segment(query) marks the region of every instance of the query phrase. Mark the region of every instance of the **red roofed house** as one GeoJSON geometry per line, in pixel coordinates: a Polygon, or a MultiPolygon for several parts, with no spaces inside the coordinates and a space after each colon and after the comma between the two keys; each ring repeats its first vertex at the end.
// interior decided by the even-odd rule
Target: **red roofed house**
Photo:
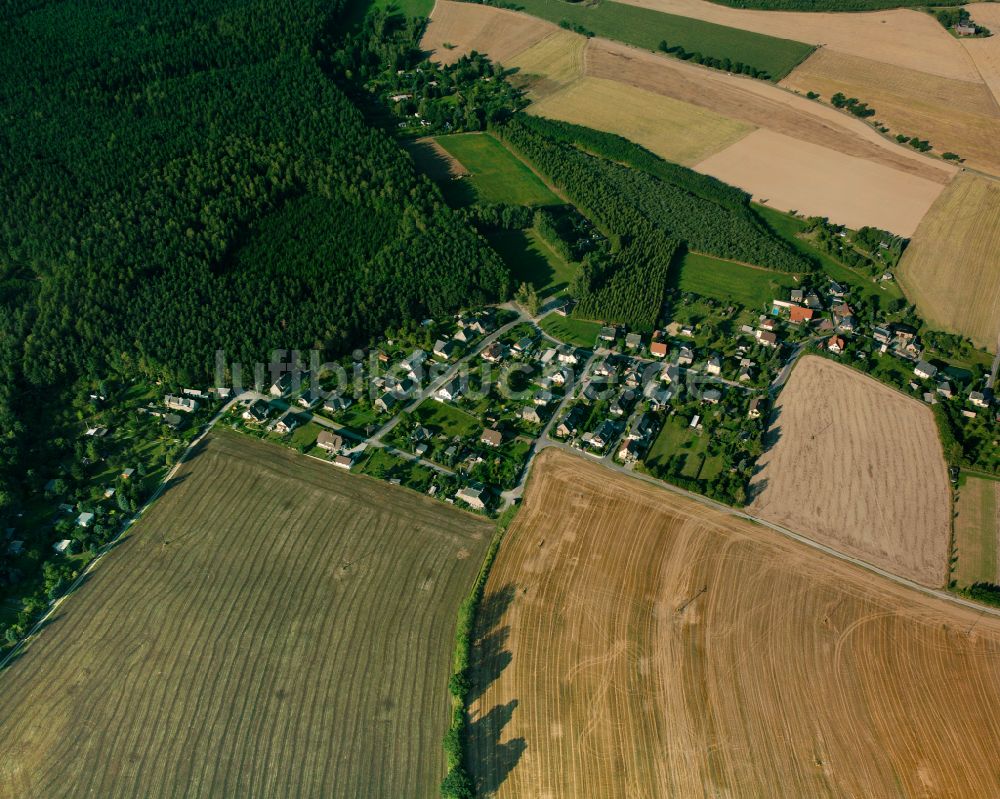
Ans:
{"type": "Polygon", "coordinates": [[[668,350],[668,346],[666,342],[662,341],[654,341],[650,343],[650,354],[656,357],[666,357],[668,350]]]}
{"type": "Polygon", "coordinates": [[[813,309],[808,308],[796,305],[792,305],[790,308],[790,323],[797,324],[803,322],[808,322],[812,320],[814,315],[813,309]]]}
{"type": "Polygon", "coordinates": [[[827,347],[830,351],[838,354],[843,352],[846,342],[841,336],[832,336],[828,342],[827,347]]]}

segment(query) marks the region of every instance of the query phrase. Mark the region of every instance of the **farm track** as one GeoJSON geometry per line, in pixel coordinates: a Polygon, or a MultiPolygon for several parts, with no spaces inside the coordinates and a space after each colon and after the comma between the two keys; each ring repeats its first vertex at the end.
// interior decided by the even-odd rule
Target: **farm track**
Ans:
{"type": "Polygon", "coordinates": [[[768,530],[552,449],[539,455],[522,510],[506,538],[487,585],[486,606],[493,609],[478,632],[482,640],[473,723],[491,730],[474,748],[471,764],[482,789],[500,796],[592,797],[617,796],[837,797],[992,796],[1000,789],[997,773],[1000,691],[1000,620],[915,593],[845,563],[822,557],[768,530]]]}
{"type": "Polygon", "coordinates": [[[438,744],[447,725],[449,704],[441,675],[447,674],[455,614],[488,543],[491,524],[399,489],[344,474],[271,446],[224,433],[212,435],[204,449],[183,466],[167,492],[53,619],[48,629],[0,677],[0,797],[316,796],[320,795],[433,796],[444,769],[438,744]]]}

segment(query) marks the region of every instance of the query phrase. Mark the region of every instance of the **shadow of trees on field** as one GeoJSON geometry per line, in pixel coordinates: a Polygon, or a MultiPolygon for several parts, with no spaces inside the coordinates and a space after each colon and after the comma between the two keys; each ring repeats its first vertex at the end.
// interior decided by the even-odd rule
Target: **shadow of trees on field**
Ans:
{"type": "MultiPolygon", "coordinates": [[[[470,714],[466,730],[467,769],[476,782],[477,793],[481,795],[494,793],[516,765],[528,745],[521,737],[502,743],[500,739],[504,728],[510,721],[519,700],[513,699],[505,704],[498,704],[482,715],[470,714]]],[[[468,699],[470,705],[483,696],[488,688],[510,664],[513,656],[507,648],[510,627],[500,625],[515,596],[516,590],[514,584],[508,584],[482,598],[477,616],[474,639],[470,656],[470,687],[468,699]]]]}

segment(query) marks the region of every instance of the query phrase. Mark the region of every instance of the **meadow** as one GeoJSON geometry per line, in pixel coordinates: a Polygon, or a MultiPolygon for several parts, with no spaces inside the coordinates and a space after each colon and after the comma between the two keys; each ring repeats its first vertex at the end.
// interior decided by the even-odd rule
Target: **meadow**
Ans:
{"type": "Polygon", "coordinates": [[[744,265],[688,251],[682,257],[675,266],[671,281],[673,286],[685,292],[690,292],[724,302],[737,302],[749,309],[766,310],[764,306],[776,298],[784,298],[790,289],[798,285],[792,275],[744,265]]]}
{"type": "Polygon", "coordinates": [[[560,341],[576,346],[590,348],[594,347],[599,332],[602,327],[601,323],[569,316],[567,317],[553,312],[547,315],[540,320],[539,324],[543,331],[560,341]]]}
{"type": "Polygon", "coordinates": [[[507,203],[517,205],[539,206],[563,204],[561,200],[546,186],[530,168],[517,158],[492,135],[480,133],[469,133],[435,137],[436,141],[470,173],[470,177],[462,179],[471,182],[480,201],[487,203],[507,203]]]}
{"type": "Polygon", "coordinates": [[[252,438],[219,430],[186,462],[157,503],[68,599],[35,641],[0,675],[0,798],[45,799],[64,796],[141,797],[298,796],[434,797],[446,766],[439,746],[451,716],[447,682],[457,609],[475,578],[493,528],[476,517],[404,490],[355,475],[252,438]]]}
{"type": "Polygon", "coordinates": [[[578,266],[567,261],[548,245],[534,227],[523,230],[493,230],[486,233],[486,238],[508,266],[516,286],[523,282],[533,285],[541,299],[565,291],[577,270],[578,266]]]}
{"type": "Polygon", "coordinates": [[[1000,481],[964,475],[958,490],[955,521],[955,554],[957,558],[951,575],[958,588],[965,588],[977,582],[1000,583],[997,554],[1000,541],[1000,481]]]}

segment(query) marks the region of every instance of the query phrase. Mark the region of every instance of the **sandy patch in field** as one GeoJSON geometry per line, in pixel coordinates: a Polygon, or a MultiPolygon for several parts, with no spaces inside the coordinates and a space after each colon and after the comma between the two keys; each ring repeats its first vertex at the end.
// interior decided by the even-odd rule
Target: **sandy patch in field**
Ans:
{"type": "Polygon", "coordinates": [[[964,172],[942,193],[918,228],[900,263],[896,275],[908,297],[931,324],[969,336],[978,345],[996,353],[1000,336],[1000,182],[964,172]]]}
{"type": "Polygon", "coordinates": [[[914,592],[753,525],[576,456],[548,449],[535,462],[522,509],[503,541],[487,583],[473,655],[469,764],[482,795],[514,799],[662,799],[666,797],[729,799],[896,799],[997,796],[1000,788],[1000,620],[914,592]]]}
{"type": "Polygon", "coordinates": [[[761,458],[750,491],[755,498],[748,509],[753,514],[803,534],[812,539],[929,586],[940,587],[946,582],[951,505],[946,467],[931,411],[924,405],[844,365],[808,355],[797,364],[788,383],[779,396],[768,435],[778,439],[761,458]]]}
{"type": "Polygon", "coordinates": [[[473,50],[484,53],[505,66],[516,55],[529,48],[548,36],[563,31],[558,26],[529,15],[471,3],[437,0],[429,23],[421,41],[421,48],[431,53],[436,61],[446,64],[453,63],[473,50]],[[445,44],[455,45],[451,50],[445,44]]]}
{"type": "Polygon", "coordinates": [[[803,92],[814,91],[821,93],[824,103],[838,91],[866,102],[878,112],[874,118],[890,128],[892,134],[914,135],[930,141],[936,154],[952,151],[962,156],[967,164],[1000,175],[1000,146],[996,143],[1000,125],[1000,107],[985,83],[954,80],[844,54],[828,49],[820,49],[782,81],[781,85],[803,92]]]}
{"type": "Polygon", "coordinates": [[[866,124],[835,109],[784,90],[768,82],[731,75],[605,40],[591,39],[586,50],[587,75],[615,80],[696,105],[731,118],[878,163],[945,184],[956,171],[955,167],[929,158],[889,142],[866,124]]]}
{"type": "Polygon", "coordinates": [[[991,3],[966,6],[974,21],[992,30],[993,36],[983,39],[965,39],[960,41],[973,61],[981,78],[991,90],[998,104],[1000,104],[1000,5],[991,3]]]}
{"type": "Polygon", "coordinates": [[[959,42],[926,12],[906,9],[861,13],[823,13],[767,11],[736,9],[701,0],[619,0],[628,4],[782,38],[825,46],[846,54],[877,59],[885,63],[960,80],[977,81],[979,77],[974,64],[959,42]]]}
{"type": "Polygon", "coordinates": [[[536,100],[548,96],[583,77],[584,71],[584,48],[587,41],[584,37],[559,29],[509,60],[504,66],[518,70],[513,80],[528,90],[531,98],[536,100]]]}
{"type": "Polygon", "coordinates": [[[532,105],[529,110],[533,114],[578,124],[624,136],[668,160],[690,166],[734,143],[754,129],[751,125],[727,118],[697,106],[606,79],[588,77],[532,105]]]}
{"type": "Polygon", "coordinates": [[[943,187],[939,184],[874,163],[767,130],[757,130],[726,149],[695,165],[697,170],[748,191],[759,201],[784,211],[795,210],[802,214],[827,216],[834,222],[856,228],[866,225],[876,226],[906,237],[911,236],[943,187]]]}

